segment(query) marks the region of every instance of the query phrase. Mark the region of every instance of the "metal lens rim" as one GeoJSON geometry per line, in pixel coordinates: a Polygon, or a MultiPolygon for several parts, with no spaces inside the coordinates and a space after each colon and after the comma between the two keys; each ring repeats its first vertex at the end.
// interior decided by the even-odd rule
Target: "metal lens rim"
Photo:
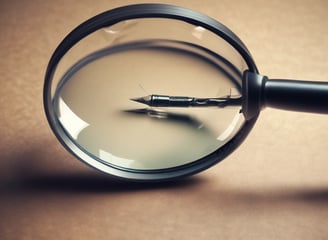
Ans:
{"type": "Polygon", "coordinates": [[[52,105],[51,93],[52,77],[61,58],[65,55],[67,51],[83,38],[92,33],[102,28],[110,26],[122,21],[141,18],[164,18],[180,20],[194,25],[204,27],[225,40],[235,48],[245,60],[250,72],[259,73],[250,53],[240,39],[231,31],[226,27],[214,19],[207,16],[196,11],[177,6],[162,4],[138,4],[136,5],[129,5],[104,12],[88,20],[77,27],[73,31],[68,34],[55,50],[49,62],[46,72],[43,93],[43,103],[47,119],[52,130],[58,139],[66,149],[83,162],[102,172],[124,179],[135,181],[159,181],[170,180],[194,174],[206,169],[221,161],[239,146],[247,136],[256,121],[257,117],[245,122],[239,132],[228,142],[223,146],[211,154],[192,163],[172,168],[160,170],[152,170],[138,171],[107,165],[90,156],[73,143],[59,123],[52,105]]]}

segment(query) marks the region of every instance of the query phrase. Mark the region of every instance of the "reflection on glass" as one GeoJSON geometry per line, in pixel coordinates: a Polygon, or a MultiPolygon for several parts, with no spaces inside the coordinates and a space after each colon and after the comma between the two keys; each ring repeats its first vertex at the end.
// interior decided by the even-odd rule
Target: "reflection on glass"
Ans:
{"type": "Polygon", "coordinates": [[[72,111],[69,106],[65,103],[61,97],[60,97],[58,101],[58,116],[61,123],[67,129],[69,129],[70,136],[75,140],[77,139],[80,132],[84,130],[85,128],[89,126],[89,124],[81,119],[81,118],[72,111]]]}
{"type": "Polygon", "coordinates": [[[217,97],[223,95],[240,94],[238,80],[223,69],[230,68],[237,71],[223,59],[213,53],[191,44],[181,42],[160,40],[130,43],[103,49],[84,58],[72,67],[64,76],[58,85],[54,101],[60,123],[76,144],[85,152],[105,163],[125,168],[141,170],[150,170],[168,168],[190,163],[213,152],[232,138],[244,122],[239,106],[224,108],[211,107],[203,108],[144,108],[145,106],[129,100],[134,97],[154,93],[159,94],[182,95],[202,97],[217,97]]]}

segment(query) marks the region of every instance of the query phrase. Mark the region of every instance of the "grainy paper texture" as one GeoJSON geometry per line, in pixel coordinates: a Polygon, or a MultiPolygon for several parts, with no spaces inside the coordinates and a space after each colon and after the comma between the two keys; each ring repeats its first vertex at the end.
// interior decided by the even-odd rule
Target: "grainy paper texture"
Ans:
{"type": "MultiPolygon", "coordinates": [[[[27,239],[208,239],[327,239],[328,205],[328,116],[289,112],[267,109],[263,111],[255,127],[243,145],[223,162],[196,176],[179,182],[160,184],[137,184],[121,182],[105,177],[76,160],[58,143],[48,126],[42,107],[42,93],[43,79],[48,60],[57,45],[69,31],[83,21],[107,9],[139,1],[94,1],[82,0],[34,1],[0,0],[0,134],[0,240],[27,239]]],[[[204,0],[200,1],[165,1],[195,9],[219,20],[236,32],[250,49],[261,72],[275,78],[280,77],[328,81],[328,14],[328,2],[323,0],[279,1],[204,0]]]]}

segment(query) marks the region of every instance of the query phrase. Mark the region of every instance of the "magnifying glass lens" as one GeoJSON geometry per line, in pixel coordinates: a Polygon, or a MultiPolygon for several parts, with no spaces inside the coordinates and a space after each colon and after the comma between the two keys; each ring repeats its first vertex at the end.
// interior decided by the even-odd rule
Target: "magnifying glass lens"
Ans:
{"type": "Polygon", "coordinates": [[[203,26],[192,24],[185,21],[167,18],[139,18],[124,20],[97,30],[83,38],[69,49],[57,64],[51,80],[51,100],[59,138],[76,156],[93,166],[106,172],[108,167],[129,172],[142,173],[163,171],[195,164],[227,144],[238,132],[246,122],[241,112],[241,104],[210,106],[202,107],[206,99],[241,99],[242,72],[248,67],[244,59],[236,49],[225,40],[203,26]],[[197,105],[175,106],[151,106],[131,100],[142,97],[155,95],[197,101],[197,105]]]}

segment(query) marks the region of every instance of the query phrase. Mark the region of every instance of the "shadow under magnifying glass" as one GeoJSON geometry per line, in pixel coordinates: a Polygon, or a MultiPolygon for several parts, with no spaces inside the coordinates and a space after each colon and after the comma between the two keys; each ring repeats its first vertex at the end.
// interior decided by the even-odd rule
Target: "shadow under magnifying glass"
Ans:
{"type": "Polygon", "coordinates": [[[107,193],[111,194],[129,192],[158,191],[177,191],[193,193],[194,191],[195,196],[205,194],[209,202],[211,199],[218,204],[222,203],[230,205],[260,204],[264,205],[289,204],[299,203],[328,205],[328,186],[321,185],[317,187],[297,187],[266,189],[241,189],[227,183],[225,179],[217,175],[214,179],[212,175],[202,174],[184,178],[173,181],[148,183],[142,182],[130,182],[121,180],[84,167],[82,164],[76,168],[67,168],[64,166],[55,168],[54,163],[59,164],[64,163],[55,158],[62,158],[61,154],[57,153],[56,156],[50,156],[43,151],[44,148],[38,148],[33,150],[20,152],[21,154],[12,155],[7,161],[16,162],[16,167],[12,166],[12,170],[10,173],[11,180],[7,182],[3,174],[1,177],[1,186],[0,190],[2,196],[21,195],[32,193],[67,193],[71,194],[88,193],[92,194],[97,193],[107,193]]]}

